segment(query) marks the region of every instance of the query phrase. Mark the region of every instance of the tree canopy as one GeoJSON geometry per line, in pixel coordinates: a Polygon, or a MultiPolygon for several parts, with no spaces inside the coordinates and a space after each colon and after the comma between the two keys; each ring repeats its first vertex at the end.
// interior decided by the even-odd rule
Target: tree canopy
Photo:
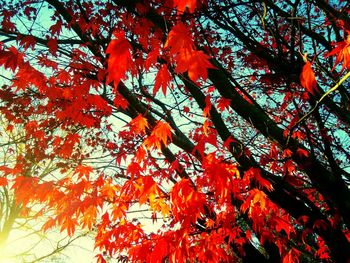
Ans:
{"type": "MultiPolygon", "coordinates": [[[[13,192],[16,214],[24,215],[45,216],[44,231],[56,227],[72,236],[79,227],[94,231],[97,262],[104,262],[108,258],[145,262],[316,262],[347,262],[350,258],[350,165],[350,96],[349,92],[350,60],[350,5],[348,1],[302,0],[215,1],[211,0],[128,0],[69,0],[5,1],[0,2],[0,60],[2,83],[0,94],[0,116],[8,141],[1,140],[5,155],[16,153],[11,160],[0,164],[0,186],[13,192]],[[18,130],[21,136],[9,136],[18,130]]],[[[2,239],[6,239],[6,229],[2,228],[2,239]]]]}

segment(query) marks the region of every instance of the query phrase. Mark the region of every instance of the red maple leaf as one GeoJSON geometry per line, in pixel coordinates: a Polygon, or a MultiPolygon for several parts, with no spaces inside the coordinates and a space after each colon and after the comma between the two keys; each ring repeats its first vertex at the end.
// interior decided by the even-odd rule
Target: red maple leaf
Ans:
{"type": "Polygon", "coordinates": [[[7,186],[8,182],[6,178],[4,177],[0,177],[0,187],[5,186],[7,186]]]}
{"type": "Polygon", "coordinates": [[[127,71],[131,68],[132,64],[132,59],[130,51],[131,51],[131,45],[125,37],[125,33],[122,31],[114,34],[116,38],[111,41],[106,49],[106,53],[109,54],[108,63],[108,72],[107,83],[114,81],[116,87],[120,81],[120,80],[124,78],[127,71]]]}
{"type": "Polygon", "coordinates": [[[175,69],[176,73],[183,73],[187,71],[190,79],[195,82],[200,78],[201,78],[206,81],[208,75],[207,70],[209,68],[215,68],[209,61],[210,57],[203,52],[204,51],[190,50],[182,50],[184,51],[180,52],[176,58],[177,60],[176,68],[175,69]]]}
{"type": "Polygon", "coordinates": [[[47,221],[42,225],[41,230],[45,232],[50,229],[56,226],[56,221],[55,219],[50,217],[51,218],[47,219],[47,221]]]}
{"type": "Polygon", "coordinates": [[[36,40],[33,36],[27,35],[29,36],[25,36],[19,41],[20,45],[22,45],[24,47],[24,51],[25,51],[29,48],[31,48],[33,51],[36,44],[36,40]]]}
{"type": "Polygon", "coordinates": [[[260,169],[256,168],[250,168],[249,170],[245,172],[245,176],[246,176],[250,179],[251,179],[257,182],[259,186],[268,190],[268,191],[272,191],[273,190],[273,186],[272,185],[269,181],[265,179],[261,176],[261,172],[260,169]]]}
{"type": "Polygon", "coordinates": [[[90,172],[91,174],[93,170],[92,167],[83,165],[78,165],[75,169],[75,171],[74,172],[80,176],[78,177],[82,177],[85,176],[88,180],[89,178],[90,172]]]}
{"type": "Polygon", "coordinates": [[[161,150],[162,144],[166,146],[171,139],[172,137],[172,132],[171,134],[172,129],[168,123],[161,121],[160,120],[154,128],[150,136],[146,139],[144,143],[147,149],[156,148],[161,150]]]}
{"type": "Polygon", "coordinates": [[[56,55],[56,54],[58,50],[58,44],[57,39],[50,39],[49,41],[48,39],[47,46],[49,47],[49,51],[52,55],[56,55]]]}
{"type": "Polygon", "coordinates": [[[5,69],[10,69],[14,72],[17,68],[17,67],[23,63],[23,56],[15,47],[11,46],[8,50],[3,50],[5,51],[0,50],[0,65],[3,65],[5,69]]]}
{"type": "Polygon", "coordinates": [[[154,97],[159,90],[161,86],[162,87],[162,91],[165,97],[166,95],[167,87],[172,78],[172,77],[169,72],[166,64],[163,64],[157,74],[155,81],[153,92],[153,95],[154,97]]]}
{"type": "Polygon", "coordinates": [[[115,107],[119,108],[124,109],[124,110],[128,108],[129,103],[128,102],[119,92],[115,92],[115,97],[113,102],[115,107]]]}
{"type": "Polygon", "coordinates": [[[145,132],[148,127],[148,122],[146,118],[141,115],[143,114],[139,114],[137,117],[132,120],[131,120],[130,124],[131,130],[136,132],[137,133],[145,133],[145,132]]]}
{"type": "Polygon", "coordinates": [[[170,54],[175,54],[185,49],[192,50],[193,48],[193,40],[191,30],[190,32],[189,27],[182,23],[179,23],[173,27],[169,33],[168,36],[167,40],[164,46],[166,48],[170,47],[170,54]]]}
{"type": "Polygon", "coordinates": [[[97,263],[106,263],[106,260],[105,260],[103,255],[102,254],[98,254],[95,256],[96,258],[97,263]]]}
{"type": "Polygon", "coordinates": [[[63,21],[59,20],[48,29],[51,31],[52,35],[58,34],[56,35],[59,36],[61,32],[62,28],[62,22],[63,21]]]}
{"type": "Polygon", "coordinates": [[[220,111],[224,111],[226,109],[230,107],[231,101],[230,99],[222,98],[221,97],[218,101],[218,108],[220,111]]]}
{"type": "Polygon", "coordinates": [[[301,86],[303,86],[306,90],[312,94],[315,94],[317,91],[317,85],[314,72],[313,71],[311,65],[311,64],[307,59],[305,54],[304,56],[305,64],[303,67],[302,72],[300,76],[300,80],[301,86]]]}
{"type": "Polygon", "coordinates": [[[187,7],[189,12],[193,12],[195,10],[196,6],[196,4],[197,0],[174,0],[174,6],[177,7],[178,12],[182,12],[186,11],[187,7]]]}
{"type": "Polygon", "coordinates": [[[167,140],[170,139],[171,141],[171,131],[172,129],[168,123],[161,121],[159,121],[154,129],[152,133],[161,141],[165,144],[167,144],[167,140]]]}
{"type": "Polygon", "coordinates": [[[176,7],[179,13],[180,12],[185,12],[186,10],[191,13],[193,13],[198,6],[200,2],[203,3],[203,0],[202,1],[194,0],[174,0],[173,3],[174,7],[176,7]]]}
{"type": "Polygon", "coordinates": [[[164,239],[160,239],[154,247],[154,248],[151,254],[151,258],[150,262],[163,262],[166,260],[162,260],[167,256],[169,247],[169,242],[163,238],[164,239]]]}
{"type": "Polygon", "coordinates": [[[336,44],[336,48],[335,48],[326,55],[326,57],[332,56],[335,55],[337,56],[336,59],[335,63],[332,69],[333,70],[339,63],[343,62],[342,70],[345,68],[350,69],[350,31],[348,31],[348,35],[346,40],[339,42],[336,44]]]}
{"type": "Polygon", "coordinates": [[[149,52],[145,61],[145,69],[148,70],[149,70],[149,69],[152,65],[156,63],[159,55],[159,47],[154,49],[150,52],[149,52]]]}

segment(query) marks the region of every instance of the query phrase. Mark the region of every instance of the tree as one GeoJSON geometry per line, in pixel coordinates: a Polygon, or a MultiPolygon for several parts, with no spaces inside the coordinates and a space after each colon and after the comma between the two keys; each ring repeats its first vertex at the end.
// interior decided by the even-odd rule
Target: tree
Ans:
{"type": "MultiPolygon", "coordinates": [[[[78,239],[87,236],[88,232],[77,231],[74,236],[68,236],[53,230],[43,233],[41,229],[54,213],[49,207],[42,206],[35,202],[30,202],[31,196],[35,192],[31,191],[31,187],[38,187],[37,193],[41,194],[34,199],[46,200],[47,193],[53,189],[50,180],[53,176],[58,176],[62,179],[74,171],[67,169],[67,172],[58,174],[57,170],[65,163],[63,159],[59,160],[53,156],[40,157],[40,162],[36,162],[35,156],[38,152],[31,152],[31,146],[35,143],[37,148],[42,144],[29,138],[28,133],[32,136],[33,130],[39,137],[40,131],[34,131],[36,122],[26,119],[25,125],[12,123],[10,124],[0,115],[1,154],[0,155],[1,164],[0,168],[2,172],[0,194],[0,262],[37,262],[49,258],[62,258],[62,251],[78,239]],[[40,180],[42,184],[37,184],[36,180],[40,180]],[[26,178],[30,177],[30,183],[26,178]],[[24,164],[24,160],[29,161],[24,164]],[[4,127],[8,129],[1,129],[4,127]]],[[[41,117],[36,114],[35,119],[37,120],[41,117]]]]}
{"type": "MultiPolygon", "coordinates": [[[[199,261],[290,262],[320,260],[342,262],[349,260],[350,191],[349,186],[349,87],[350,31],[349,4],[345,1],[238,1],[185,0],[109,1],[68,0],[20,1],[14,3],[2,1],[0,65],[12,73],[11,84],[1,89],[2,113],[9,123],[20,123],[31,128],[26,139],[40,144],[30,144],[26,150],[37,163],[48,157],[58,156],[67,161],[75,170],[70,178],[52,178],[50,188],[43,197],[37,188],[45,183],[34,175],[23,177],[23,171],[11,171],[13,181],[22,176],[30,186],[30,200],[19,200],[23,203],[36,202],[56,211],[43,229],[58,225],[71,236],[78,225],[96,230],[97,261],[104,262],[106,256],[137,261],[158,262],[166,259],[172,262],[199,261]],[[150,210],[149,222],[163,220],[161,228],[146,231],[141,218],[128,216],[139,207],[150,210]],[[52,127],[60,129],[61,134],[51,134],[52,127]],[[46,118],[35,118],[39,113],[46,118]]],[[[21,160],[22,170],[30,164],[29,155],[21,160]]],[[[3,171],[3,179],[10,174],[3,171]]]]}

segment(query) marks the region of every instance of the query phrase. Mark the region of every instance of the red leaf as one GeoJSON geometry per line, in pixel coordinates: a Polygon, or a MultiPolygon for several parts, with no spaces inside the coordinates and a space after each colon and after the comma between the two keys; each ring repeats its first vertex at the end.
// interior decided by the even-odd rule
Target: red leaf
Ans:
{"type": "Polygon", "coordinates": [[[205,99],[205,105],[206,105],[204,109],[203,110],[203,115],[206,117],[210,117],[210,111],[212,107],[211,98],[210,94],[209,96],[208,94],[205,99]]]}
{"type": "Polygon", "coordinates": [[[6,178],[4,177],[0,177],[0,187],[7,186],[8,182],[6,178]]]}
{"type": "Polygon", "coordinates": [[[311,64],[309,61],[308,62],[305,55],[306,62],[303,68],[302,72],[300,76],[300,82],[301,84],[306,90],[312,94],[315,94],[317,91],[317,85],[315,77],[315,75],[312,69],[311,64]]]}
{"type": "Polygon", "coordinates": [[[174,0],[174,7],[176,7],[178,11],[179,12],[183,12],[187,10],[187,8],[190,13],[194,12],[194,11],[197,6],[197,0],[174,0]]]}
{"type": "Polygon", "coordinates": [[[109,54],[108,63],[108,72],[107,83],[114,81],[116,87],[119,83],[125,76],[127,71],[131,68],[132,64],[131,49],[131,45],[125,37],[125,33],[122,31],[114,34],[116,38],[111,41],[106,49],[106,53],[109,54]]]}
{"type": "Polygon", "coordinates": [[[283,258],[283,259],[282,263],[298,263],[299,261],[299,259],[301,252],[294,248],[292,248],[283,258]]]}
{"type": "Polygon", "coordinates": [[[335,55],[337,56],[336,59],[335,63],[332,69],[333,70],[339,63],[343,62],[342,70],[345,68],[350,69],[350,31],[348,31],[348,35],[346,40],[337,43],[335,48],[326,55],[326,57],[332,56],[335,55]]]}
{"type": "Polygon", "coordinates": [[[180,52],[176,58],[176,67],[175,69],[176,73],[183,73],[187,71],[190,79],[195,82],[200,78],[201,78],[206,81],[207,77],[207,69],[211,68],[215,68],[209,61],[210,57],[203,52],[204,51],[188,50],[182,50],[184,51],[180,52]]]}
{"type": "Polygon", "coordinates": [[[231,100],[229,99],[224,98],[220,98],[218,101],[218,108],[220,111],[224,111],[226,109],[230,107],[231,100]]]}
{"type": "Polygon", "coordinates": [[[167,40],[165,44],[164,48],[170,47],[170,54],[175,54],[185,49],[190,50],[194,49],[193,48],[193,43],[192,34],[189,29],[189,27],[182,23],[179,23],[173,27],[169,33],[167,40]]]}
{"type": "Polygon", "coordinates": [[[27,35],[29,36],[24,36],[20,41],[20,45],[22,45],[23,46],[25,51],[29,48],[31,48],[33,51],[36,43],[36,42],[35,38],[32,36],[27,35]]]}
{"type": "Polygon", "coordinates": [[[167,87],[172,78],[172,77],[169,72],[166,64],[163,64],[157,74],[155,81],[153,92],[153,96],[155,96],[159,89],[162,87],[162,91],[165,97],[166,95],[167,87]]]}
{"type": "Polygon", "coordinates": [[[288,174],[292,174],[296,169],[294,162],[290,159],[286,161],[283,165],[283,167],[284,171],[290,173],[288,174]]]}
{"type": "Polygon", "coordinates": [[[99,254],[95,256],[96,258],[96,263],[106,263],[106,261],[103,256],[102,254],[99,254]]]}
{"type": "Polygon", "coordinates": [[[115,107],[120,108],[124,110],[128,108],[129,104],[127,100],[119,93],[117,93],[113,102],[115,107]]]}
{"type": "Polygon", "coordinates": [[[189,222],[196,222],[197,219],[203,211],[203,206],[206,201],[204,194],[199,192],[193,188],[192,184],[191,184],[190,180],[186,179],[180,179],[182,180],[175,184],[171,191],[171,195],[172,211],[176,219],[180,219],[181,218],[189,222]]]}
{"type": "Polygon", "coordinates": [[[40,65],[41,66],[46,67],[54,69],[57,69],[58,67],[58,63],[49,59],[45,56],[40,56],[38,57],[38,61],[40,65]]]}
{"type": "Polygon", "coordinates": [[[56,35],[59,36],[61,32],[62,28],[62,21],[60,20],[58,20],[55,24],[50,27],[49,30],[51,31],[52,35],[58,34],[56,35]]]}
{"type": "Polygon", "coordinates": [[[309,155],[308,151],[304,150],[305,149],[298,148],[296,152],[296,154],[300,157],[308,157],[309,155]]]}
{"type": "Polygon", "coordinates": [[[245,176],[254,180],[263,188],[268,189],[266,190],[271,191],[274,189],[272,185],[268,180],[264,179],[261,175],[261,173],[260,169],[256,168],[250,168],[249,170],[245,172],[245,176]]]}
{"type": "Polygon", "coordinates": [[[34,8],[30,6],[26,6],[23,12],[27,17],[30,20],[33,15],[33,17],[35,17],[37,13],[37,9],[34,8]],[[31,15],[32,13],[32,16],[31,15]]]}
{"type": "Polygon", "coordinates": [[[49,41],[48,39],[47,46],[49,47],[49,51],[52,55],[56,55],[56,53],[58,49],[58,44],[57,39],[50,39],[49,41]]]}
{"type": "Polygon", "coordinates": [[[148,70],[151,66],[157,62],[157,59],[159,55],[159,48],[157,48],[148,53],[145,63],[145,69],[148,70]]]}
{"type": "Polygon", "coordinates": [[[275,226],[276,231],[281,232],[283,230],[286,234],[288,238],[289,239],[290,239],[290,235],[291,233],[295,233],[295,230],[292,225],[288,222],[280,218],[276,217],[272,219],[274,221],[276,225],[275,226]]]}
{"type": "Polygon", "coordinates": [[[9,51],[1,51],[0,49],[0,65],[3,65],[5,69],[10,69],[14,72],[17,68],[17,67],[23,63],[23,55],[20,53],[18,51],[15,47],[11,46],[8,50],[9,51]]]}
{"type": "Polygon", "coordinates": [[[160,239],[156,245],[155,245],[151,254],[150,262],[154,263],[159,262],[163,262],[164,257],[167,256],[168,252],[168,249],[169,245],[167,241],[163,238],[161,239],[160,239]]]}
{"type": "Polygon", "coordinates": [[[172,132],[172,129],[168,123],[161,121],[160,120],[154,128],[150,136],[145,140],[145,144],[146,148],[150,149],[154,147],[158,149],[161,149],[162,145],[168,145],[169,141],[171,141],[172,135],[171,130],[172,132]]]}

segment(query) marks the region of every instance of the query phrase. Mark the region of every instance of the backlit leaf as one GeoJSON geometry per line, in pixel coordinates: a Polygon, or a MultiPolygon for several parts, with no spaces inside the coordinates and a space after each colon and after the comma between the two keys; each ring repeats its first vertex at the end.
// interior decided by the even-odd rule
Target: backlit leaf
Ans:
{"type": "Polygon", "coordinates": [[[109,54],[108,63],[108,74],[107,83],[114,81],[115,85],[117,86],[121,80],[125,78],[125,73],[129,70],[132,63],[131,50],[131,45],[125,37],[125,33],[122,31],[114,33],[115,38],[109,44],[106,50],[106,53],[109,54]]]}
{"type": "Polygon", "coordinates": [[[317,83],[315,77],[315,75],[312,69],[311,64],[307,59],[305,55],[305,57],[306,61],[304,66],[303,67],[302,72],[300,76],[300,82],[303,87],[309,92],[314,95],[317,91],[317,83]]]}

